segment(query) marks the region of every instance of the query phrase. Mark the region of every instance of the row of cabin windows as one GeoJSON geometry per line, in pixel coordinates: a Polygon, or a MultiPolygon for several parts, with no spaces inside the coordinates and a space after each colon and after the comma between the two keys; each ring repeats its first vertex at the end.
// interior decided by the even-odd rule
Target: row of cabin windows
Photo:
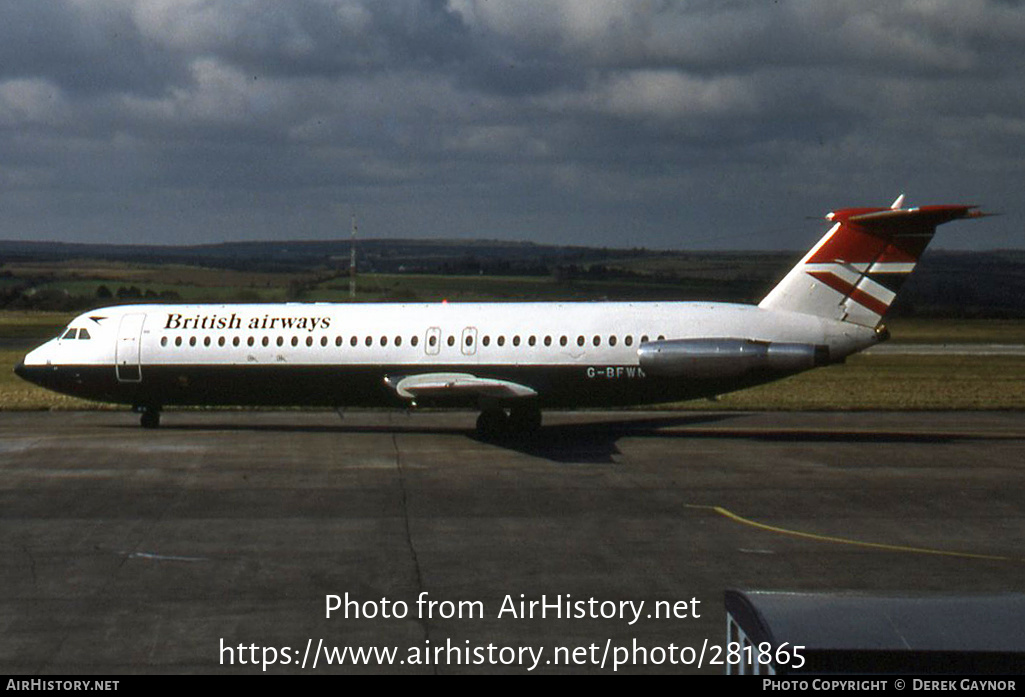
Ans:
{"type": "MultiPolygon", "coordinates": [[[[558,345],[565,348],[570,342],[570,338],[564,335],[558,337],[558,345]]],[[[526,340],[527,345],[532,347],[538,345],[538,336],[530,335],[526,340]]],[[[619,343],[618,335],[610,335],[607,339],[608,345],[614,347],[619,343]]],[[[587,337],[578,334],[575,341],[577,346],[583,347],[587,342],[587,337]]],[[[550,335],[546,335],[541,341],[545,347],[551,346],[555,339],[550,335]]],[[[596,347],[602,345],[603,339],[600,335],[594,335],[590,341],[596,347]]],[[[632,346],[634,342],[634,336],[628,335],[623,338],[623,345],[632,346]]],[[[516,346],[521,346],[521,338],[518,334],[511,337],[511,345],[516,346]]],[[[481,344],[486,347],[490,345],[492,338],[488,335],[484,335],[481,339],[481,344]]],[[[500,347],[505,345],[506,337],[500,334],[494,342],[500,347]]],[[[465,336],[466,346],[472,345],[473,336],[465,336]]],[[[648,335],[643,335],[638,343],[647,343],[649,339],[648,335]]],[[[453,337],[449,337],[449,346],[453,344],[453,337]]],[[[664,340],[665,336],[659,335],[657,340],[664,340]]]]}
{"type": "MultiPolygon", "coordinates": [[[[206,347],[212,346],[214,342],[210,336],[203,337],[201,341],[195,336],[187,337],[178,336],[173,339],[173,346],[180,347],[186,344],[192,348],[201,343],[206,347]]],[[[249,335],[244,344],[250,347],[258,346],[269,347],[272,339],[266,335],[260,339],[249,335]]],[[[297,347],[302,343],[311,348],[317,343],[312,335],[307,337],[303,343],[298,336],[293,336],[289,342],[292,347],[297,347]]],[[[427,340],[430,347],[437,347],[439,336],[431,334],[427,340]]],[[[557,338],[559,346],[564,347],[568,345],[570,340],[565,334],[557,338]]],[[[525,342],[532,347],[537,345],[539,338],[535,335],[530,335],[525,342]]],[[[610,335],[607,340],[608,345],[614,347],[620,342],[616,335],[610,335]]],[[[585,336],[579,334],[576,338],[576,345],[582,347],[588,342],[585,336]]],[[[624,346],[633,346],[634,338],[631,334],[622,338],[624,346]]],[[[465,344],[468,348],[474,344],[474,335],[468,333],[465,337],[465,344]]],[[[503,335],[499,335],[494,342],[500,347],[505,345],[507,338],[503,335]]],[[[514,335],[511,339],[511,344],[517,347],[521,345],[521,335],[514,335]]],[[[553,344],[554,338],[547,334],[541,342],[547,347],[553,344]]],[[[354,348],[360,344],[359,336],[351,336],[348,342],[354,348]]],[[[595,347],[602,345],[602,336],[594,335],[591,341],[595,347]]],[[[368,347],[373,346],[375,337],[366,336],[362,343],[368,347]]],[[[216,339],[217,346],[222,347],[227,345],[227,337],[221,336],[216,339]]],[[[277,347],[284,347],[286,337],[278,336],[274,342],[277,347]]],[[[327,347],[331,340],[326,336],[322,336],[319,341],[320,347],[327,347]]],[[[491,335],[484,335],[481,339],[481,344],[486,347],[491,343],[491,335]]],[[[231,341],[231,346],[238,347],[242,345],[242,338],[236,336],[231,341]]],[[[414,347],[419,345],[419,337],[415,335],[409,338],[409,344],[414,347]]],[[[389,345],[389,337],[381,336],[378,343],[383,347],[389,345]]],[[[169,337],[161,337],[160,346],[165,347],[172,343],[169,337]]],[[[402,336],[394,336],[393,346],[403,346],[402,336]]],[[[456,339],[454,335],[448,335],[446,343],[451,347],[455,345],[456,339]]],[[[343,337],[337,336],[334,341],[336,348],[344,345],[343,337]]],[[[645,343],[649,341],[648,335],[642,335],[638,343],[645,343]]],[[[664,340],[665,336],[659,335],[657,340],[664,340]]],[[[87,333],[83,328],[82,333],[87,333]]],[[[66,334],[63,338],[69,338],[66,334]]]]}
{"type": "MultiPolygon", "coordinates": [[[[194,336],[190,336],[186,339],[180,336],[175,337],[172,343],[167,336],[161,338],[160,345],[166,348],[170,343],[179,348],[186,344],[191,347],[195,347],[200,343],[206,347],[212,346],[214,342],[210,336],[203,337],[201,341],[194,336]]],[[[294,335],[289,342],[291,346],[298,347],[303,342],[307,347],[313,347],[316,343],[326,348],[329,344],[329,338],[323,335],[317,343],[311,335],[306,337],[304,342],[294,335]]],[[[245,345],[249,347],[260,346],[267,347],[271,346],[271,338],[266,336],[259,339],[250,335],[245,341],[245,345]]],[[[277,347],[282,347],[286,344],[285,337],[278,336],[274,342],[277,347]]],[[[221,348],[227,345],[226,337],[220,336],[215,343],[221,348]]],[[[231,341],[231,346],[238,347],[242,345],[242,339],[236,336],[231,341]]],[[[349,344],[354,347],[359,344],[359,338],[353,335],[350,339],[349,344]]],[[[339,335],[334,342],[335,346],[339,347],[343,346],[343,338],[339,335]]],[[[402,346],[402,336],[396,336],[394,341],[396,346],[402,346]]],[[[410,340],[411,346],[417,346],[419,342],[418,337],[414,336],[410,340]]],[[[366,346],[371,346],[373,342],[373,337],[367,336],[365,340],[366,346]]],[[[381,337],[381,345],[387,345],[388,337],[381,337]]]]}

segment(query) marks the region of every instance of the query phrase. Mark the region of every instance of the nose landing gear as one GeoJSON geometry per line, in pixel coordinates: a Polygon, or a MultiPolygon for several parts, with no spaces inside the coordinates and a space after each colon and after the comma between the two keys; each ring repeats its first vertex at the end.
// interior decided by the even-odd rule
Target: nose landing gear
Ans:
{"type": "Polygon", "coordinates": [[[133,407],[133,411],[140,413],[140,423],[143,428],[151,429],[158,428],[160,423],[160,407],[151,405],[137,405],[133,407]]]}

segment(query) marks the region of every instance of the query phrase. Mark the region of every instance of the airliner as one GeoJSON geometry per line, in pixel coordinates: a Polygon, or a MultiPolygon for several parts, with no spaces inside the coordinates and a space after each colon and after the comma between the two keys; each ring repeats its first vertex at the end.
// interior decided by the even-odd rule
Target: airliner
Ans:
{"type": "Polygon", "coordinates": [[[96,309],[76,317],[60,335],[28,353],[14,371],[22,378],[60,393],[132,406],[146,428],[158,427],[163,407],[182,405],[234,406],[401,407],[430,406],[476,408],[478,433],[490,438],[529,433],[541,427],[542,409],[641,405],[711,397],[836,363],[889,337],[882,319],[940,223],[986,215],[972,205],[937,205],[905,208],[903,194],[889,208],[846,208],[829,213],[830,229],[758,305],[709,302],[589,302],[382,304],[334,304],[330,303],[126,305],[96,309]]]}

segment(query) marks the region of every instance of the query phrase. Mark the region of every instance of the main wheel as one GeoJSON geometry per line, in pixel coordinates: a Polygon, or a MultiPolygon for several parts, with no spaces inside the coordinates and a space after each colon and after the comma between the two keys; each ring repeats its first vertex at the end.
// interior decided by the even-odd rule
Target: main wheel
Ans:
{"type": "Polygon", "coordinates": [[[476,426],[478,435],[486,439],[496,439],[505,435],[508,431],[509,419],[504,410],[498,409],[489,409],[481,412],[477,419],[476,426]]]}
{"type": "Polygon", "coordinates": [[[515,434],[530,434],[535,432],[540,428],[542,420],[541,410],[535,406],[523,406],[511,408],[508,423],[509,431],[515,434]]]}
{"type": "Polygon", "coordinates": [[[140,423],[142,427],[151,429],[159,427],[160,419],[160,411],[157,409],[145,409],[140,416],[140,423]]]}

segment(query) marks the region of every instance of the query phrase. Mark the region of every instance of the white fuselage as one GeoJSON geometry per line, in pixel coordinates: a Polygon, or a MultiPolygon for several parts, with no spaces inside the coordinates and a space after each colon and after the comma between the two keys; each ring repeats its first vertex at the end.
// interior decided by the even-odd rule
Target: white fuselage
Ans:
{"type": "Polygon", "coordinates": [[[743,338],[768,342],[800,342],[829,345],[832,354],[841,358],[876,343],[874,330],[797,313],[767,311],[752,305],[716,303],[593,303],[357,304],[302,303],[241,305],[129,305],[98,309],[79,316],[68,327],[84,327],[90,332],[90,340],[54,339],[26,355],[25,365],[114,365],[119,325],[126,315],[145,315],[138,346],[142,366],[193,364],[245,365],[282,363],[312,365],[404,365],[415,366],[482,365],[636,365],[639,344],[658,339],[743,338]],[[99,323],[88,318],[103,317],[99,323]]]}
{"type": "MultiPolygon", "coordinates": [[[[543,403],[562,406],[656,402],[692,396],[688,385],[666,385],[680,380],[648,376],[639,370],[638,348],[651,342],[696,339],[744,339],[759,342],[792,342],[827,346],[833,361],[877,342],[872,329],[804,314],[725,303],[593,302],[589,303],[282,304],[222,305],[130,305],[97,309],[79,316],[68,327],[87,330],[89,338],[59,338],[47,343],[25,356],[24,371],[44,368],[73,377],[64,381],[38,382],[52,388],[96,399],[137,403],[395,404],[396,397],[382,383],[387,377],[456,372],[528,386],[543,403]],[[251,390],[238,385],[252,380],[251,390]],[[321,393],[321,383],[333,384],[321,393]]],[[[722,392],[767,380],[747,378],[698,388],[693,396],[722,392]]]]}

